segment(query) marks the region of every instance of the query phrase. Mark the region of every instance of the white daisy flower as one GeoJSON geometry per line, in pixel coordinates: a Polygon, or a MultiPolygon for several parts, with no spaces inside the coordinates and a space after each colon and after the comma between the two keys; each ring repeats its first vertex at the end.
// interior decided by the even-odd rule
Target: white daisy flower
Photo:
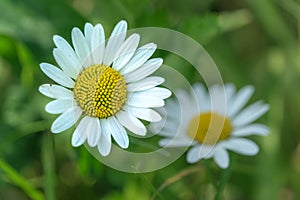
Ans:
{"type": "Polygon", "coordinates": [[[104,156],[108,155],[111,149],[111,135],[118,145],[123,148],[127,148],[129,144],[129,139],[125,128],[135,134],[144,136],[146,133],[146,129],[143,123],[139,119],[153,122],[161,120],[161,116],[151,108],[164,106],[164,99],[170,96],[171,92],[166,88],[156,87],[165,81],[162,77],[149,76],[160,67],[163,61],[161,58],[155,58],[149,59],[156,49],[155,43],[149,43],[138,48],[140,37],[138,34],[132,34],[126,40],[127,25],[126,21],[120,21],[114,28],[109,39],[105,43],[105,36],[103,28],[101,24],[93,25],[89,23],[85,23],[84,34],[77,28],[73,28],[71,36],[73,47],[62,37],[56,35],[52,38],[57,48],[54,48],[53,53],[55,59],[60,68],[48,63],[40,63],[41,71],[58,84],[44,84],[39,87],[39,91],[46,96],[55,99],[46,105],[45,110],[52,114],[62,114],[52,123],[51,130],[54,133],[60,133],[71,127],[80,119],[80,121],[73,134],[71,143],[75,147],[82,145],[86,141],[91,148],[97,146],[100,154],[104,156]]]}
{"type": "Polygon", "coordinates": [[[151,124],[152,131],[158,133],[166,138],[161,139],[158,143],[162,146],[171,147],[191,147],[187,154],[187,163],[194,163],[202,159],[206,159],[213,158],[219,167],[226,168],[229,166],[229,157],[227,149],[243,155],[254,155],[258,153],[259,148],[254,142],[249,139],[244,138],[244,136],[257,135],[264,135],[268,134],[269,130],[264,124],[252,123],[270,109],[269,106],[261,101],[258,101],[243,109],[246,104],[254,92],[253,86],[246,86],[236,93],[234,84],[226,84],[225,86],[215,85],[209,88],[209,94],[202,84],[197,83],[193,85],[193,89],[190,94],[182,90],[175,92],[178,101],[172,99],[166,104],[165,121],[156,122],[151,124]]]}

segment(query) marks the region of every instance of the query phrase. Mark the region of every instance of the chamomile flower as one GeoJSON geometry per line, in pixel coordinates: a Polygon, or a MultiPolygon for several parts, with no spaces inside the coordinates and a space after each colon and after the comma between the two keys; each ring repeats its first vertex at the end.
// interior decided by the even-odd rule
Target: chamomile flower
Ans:
{"type": "Polygon", "coordinates": [[[129,147],[129,139],[126,129],[137,135],[146,135],[146,129],[144,125],[139,119],[153,122],[161,120],[161,116],[151,108],[164,106],[164,99],[170,96],[171,92],[166,88],[156,87],[165,81],[162,77],[149,76],[160,67],[163,61],[161,58],[155,58],[149,59],[156,49],[156,45],[153,43],[146,44],[138,48],[140,37],[138,34],[132,34],[126,40],[127,25],[126,21],[120,21],[114,28],[108,40],[106,42],[103,28],[101,24],[93,25],[89,23],[85,23],[84,32],[83,34],[78,27],[73,28],[71,33],[72,45],[68,43],[65,39],[56,35],[52,38],[56,46],[53,51],[53,55],[60,68],[48,63],[41,63],[40,66],[42,71],[57,84],[44,84],[39,87],[39,91],[46,96],[55,99],[46,105],[45,110],[52,114],[62,114],[52,123],[51,130],[54,133],[59,133],[71,128],[78,120],[79,122],[72,136],[71,142],[74,147],[79,146],[85,143],[92,147],[97,147],[101,155],[106,156],[110,153],[112,143],[111,138],[113,138],[120,147],[125,148],[129,147]]]}
{"type": "Polygon", "coordinates": [[[259,148],[254,142],[244,136],[257,135],[264,135],[268,134],[269,130],[267,126],[253,122],[265,113],[270,107],[261,101],[258,101],[244,108],[254,91],[254,87],[250,86],[243,87],[240,91],[236,92],[234,84],[227,84],[223,87],[219,85],[215,85],[209,88],[209,94],[202,84],[197,83],[193,85],[191,93],[181,90],[175,91],[178,101],[172,99],[166,104],[165,121],[157,122],[151,124],[151,130],[166,138],[161,139],[158,143],[162,146],[171,147],[191,147],[187,153],[187,163],[194,163],[202,159],[206,159],[213,158],[218,166],[226,169],[229,165],[229,157],[227,149],[243,155],[254,155],[258,153],[259,148]]]}

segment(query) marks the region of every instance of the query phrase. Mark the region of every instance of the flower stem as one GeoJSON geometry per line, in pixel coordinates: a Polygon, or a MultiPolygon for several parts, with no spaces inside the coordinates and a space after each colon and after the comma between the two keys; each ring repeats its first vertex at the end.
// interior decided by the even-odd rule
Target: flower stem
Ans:
{"type": "Polygon", "coordinates": [[[216,190],[215,198],[213,199],[217,200],[221,199],[222,194],[226,184],[228,181],[230,177],[231,171],[229,168],[229,166],[227,169],[223,170],[222,174],[221,175],[220,181],[217,187],[217,192],[216,190]]]}
{"type": "Polygon", "coordinates": [[[216,188],[216,192],[214,200],[220,200],[222,196],[223,191],[225,187],[225,186],[229,179],[231,174],[231,167],[234,162],[235,158],[235,155],[232,155],[231,160],[231,164],[227,167],[229,168],[227,168],[222,171],[219,183],[216,188]]]}

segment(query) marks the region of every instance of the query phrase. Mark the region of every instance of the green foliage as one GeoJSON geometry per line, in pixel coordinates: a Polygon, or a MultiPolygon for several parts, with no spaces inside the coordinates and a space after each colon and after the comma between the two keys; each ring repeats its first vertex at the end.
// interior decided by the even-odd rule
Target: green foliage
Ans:
{"type": "MultiPolygon", "coordinates": [[[[0,199],[9,200],[15,199],[24,200],[29,198],[35,200],[74,199],[103,199],[107,200],[130,199],[206,199],[241,199],[249,200],[282,199],[300,199],[300,126],[299,122],[300,108],[300,61],[299,32],[300,28],[299,1],[291,0],[274,1],[270,0],[222,1],[212,0],[200,1],[192,0],[182,1],[114,0],[110,1],[96,0],[47,0],[43,1],[31,0],[0,0],[0,153],[0,199]],[[69,41],[72,27],[77,26],[82,30],[85,22],[102,23],[107,35],[119,19],[127,19],[130,29],[149,26],[170,28],[186,34],[203,45],[216,63],[225,82],[233,82],[239,87],[249,84],[255,85],[256,91],[253,99],[263,99],[270,104],[271,110],[262,120],[272,129],[270,135],[264,138],[252,137],[261,146],[261,151],[256,157],[247,157],[231,154],[233,162],[229,170],[222,171],[208,160],[199,164],[199,170],[184,174],[191,166],[186,163],[184,156],[166,168],[146,174],[129,174],[113,170],[93,158],[84,147],[72,148],[70,142],[70,130],[58,135],[52,135],[49,130],[51,123],[56,116],[47,114],[44,110],[44,106],[49,100],[38,93],[38,85],[51,81],[39,70],[39,63],[44,62],[55,63],[51,53],[53,48],[52,35],[57,34],[63,36],[69,41]]],[[[190,64],[178,56],[159,51],[155,55],[164,58],[164,64],[172,67],[180,72],[191,82],[202,81],[190,64]]],[[[153,139],[145,149],[157,147],[157,140],[153,139]]],[[[143,149],[143,142],[139,143],[137,139],[132,139],[133,144],[143,149]]],[[[174,82],[175,87],[181,84],[174,82]]]]}

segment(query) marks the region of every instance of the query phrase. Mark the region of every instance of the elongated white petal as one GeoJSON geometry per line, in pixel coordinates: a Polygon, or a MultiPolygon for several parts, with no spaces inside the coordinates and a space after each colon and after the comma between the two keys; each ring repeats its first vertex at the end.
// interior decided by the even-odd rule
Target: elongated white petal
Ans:
{"type": "Polygon", "coordinates": [[[105,36],[103,28],[101,24],[97,24],[93,30],[91,41],[91,51],[93,60],[93,64],[102,64],[103,58],[105,51],[105,36]]]}
{"type": "Polygon", "coordinates": [[[102,156],[106,156],[110,153],[111,147],[111,134],[110,134],[107,122],[107,119],[102,119],[101,118],[100,123],[102,130],[102,134],[98,142],[97,149],[98,147],[98,150],[102,156]]]}
{"type": "Polygon", "coordinates": [[[71,142],[72,146],[77,147],[81,145],[86,141],[89,130],[89,126],[91,118],[92,117],[86,116],[79,122],[79,124],[76,128],[72,136],[71,142]]]}
{"type": "Polygon", "coordinates": [[[86,41],[87,44],[89,49],[91,49],[91,41],[94,27],[93,26],[91,23],[86,23],[84,27],[84,34],[86,41]]]}
{"type": "Polygon", "coordinates": [[[90,130],[87,134],[87,138],[88,144],[92,147],[98,146],[97,145],[101,136],[101,127],[100,122],[98,118],[92,117],[92,119],[90,121],[90,130]]]}
{"type": "Polygon", "coordinates": [[[160,115],[155,111],[151,109],[147,108],[141,108],[129,106],[124,105],[123,108],[125,110],[134,116],[138,118],[152,122],[160,121],[162,119],[160,115]]]}
{"type": "Polygon", "coordinates": [[[230,83],[226,83],[225,86],[226,95],[225,93],[226,97],[226,102],[228,108],[229,103],[228,105],[229,102],[233,97],[235,93],[236,89],[234,84],[230,83]]]}
{"type": "Polygon", "coordinates": [[[231,139],[225,143],[224,142],[224,147],[227,149],[231,150],[237,153],[244,155],[255,155],[258,153],[259,149],[259,147],[252,141],[248,139],[240,138],[233,138],[235,139],[231,139]]]}
{"type": "Polygon", "coordinates": [[[120,123],[130,131],[134,133],[135,134],[143,136],[146,135],[146,129],[142,122],[141,122],[135,117],[128,113],[124,111],[120,110],[121,111],[117,112],[116,116],[120,123]]]}
{"type": "Polygon", "coordinates": [[[126,36],[127,26],[127,22],[123,20],[117,24],[112,32],[111,36],[109,38],[107,43],[104,57],[103,62],[104,65],[109,66],[111,65],[115,58],[118,50],[124,41],[126,36]]]}
{"type": "Polygon", "coordinates": [[[76,63],[68,56],[67,56],[65,52],[60,49],[56,48],[53,51],[53,55],[56,61],[63,70],[65,74],[72,78],[76,79],[77,75],[79,74],[80,70],[78,66],[76,66],[76,63]]]}
{"type": "Polygon", "coordinates": [[[58,49],[59,49],[65,53],[74,63],[75,67],[79,68],[77,69],[80,70],[81,70],[81,66],[78,60],[77,56],[75,52],[69,43],[63,38],[61,36],[55,35],[54,37],[53,35],[53,40],[58,49]]]}
{"type": "Polygon", "coordinates": [[[252,95],[254,91],[254,87],[252,86],[245,86],[236,94],[235,98],[232,98],[230,103],[229,101],[229,106],[228,113],[227,111],[229,117],[232,117],[244,107],[249,100],[252,95]]]}
{"type": "Polygon", "coordinates": [[[189,121],[191,116],[194,116],[200,113],[199,108],[196,102],[194,94],[193,96],[189,95],[186,91],[180,89],[180,90],[175,91],[175,94],[178,99],[180,108],[181,108],[181,115],[182,119],[189,121]]]}
{"type": "Polygon", "coordinates": [[[71,78],[66,75],[63,71],[53,65],[46,63],[41,63],[40,66],[42,71],[50,78],[57,83],[69,88],[73,88],[75,83],[74,82],[71,78]]]}
{"type": "Polygon", "coordinates": [[[134,54],[136,49],[137,49],[139,43],[140,37],[138,34],[133,34],[122,44],[118,51],[116,55],[116,59],[114,62],[112,67],[116,70],[120,71],[119,70],[124,67],[125,64],[127,64],[134,54]]]}
{"type": "Polygon", "coordinates": [[[154,97],[144,93],[140,93],[136,92],[137,93],[134,93],[129,96],[128,95],[128,99],[126,103],[128,105],[136,107],[145,107],[143,108],[152,107],[159,107],[164,106],[164,100],[158,97],[154,97]]]}
{"type": "Polygon", "coordinates": [[[122,75],[125,75],[137,69],[147,61],[152,55],[156,49],[157,47],[157,45],[153,43],[149,43],[137,49],[135,53],[132,58],[125,67],[122,68],[120,72],[121,72],[122,75]]]}
{"type": "Polygon", "coordinates": [[[199,145],[197,145],[193,147],[187,152],[187,156],[186,158],[188,163],[194,163],[200,160],[201,159],[200,156],[200,152],[201,146],[199,145]]]}
{"type": "Polygon", "coordinates": [[[76,27],[72,29],[72,33],[71,33],[73,45],[76,53],[77,54],[79,63],[85,67],[89,67],[91,64],[91,56],[88,45],[86,41],[86,39],[81,31],[76,27]]]}
{"type": "Polygon", "coordinates": [[[165,99],[171,96],[172,94],[170,90],[166,88],[158,87],[153,87],[155,88],[151,88],[144,91],[138,92],[141,93],[142,93],[146,95],[159,98],[164,99],[165,99]]]}
{"type": "Polygon", "coordinates": [[[114,116],[110,116],[112,117],[107,118],[107,121],[110,132],[114,139],[121,148],[128,148],[129,144],[129,139],[125,129],[124,128],[118,121],[114,116]]]}
{"type": "Polygon", "coordinates": [[[75,101],[72,99],[57,99],[50,102],[45,106],[45,110],[49,113],[54,114],[58,114],[62,113],[76,105],[75,101]]]}
{"type": "Polygon", "coordinates": [[[99,119],[94,117],[86,116],[81,120],[81,121],[73,134],[72,139],[72,145],[74,146],[78,146],[82,145],[85,141],[87,138],[88,143],[91,147],[95,147],[98,143],[101,133],[101,129],[99,119]]]}
{"type": "Polygon", "coordinates": [[[217,165],[222,168],[224,169],[228,167],[229,165],[229,157],[228,153],[225,149],[221,148],[217,148],[219,149],[215,150],[214,157],[214,159],[217,165]]]}
{"type": "Polygon", "coordinates": [[[159,58],[154,58],[152,59],[151,59],[146,62],[140,67],[134,71],[125,75],[125,77],[124,77],[127,83],[129,83],[141,80],[150,75],[154,72],[162,65],[163,61],[163,59],[159,58]]]}
{"type": "Polygon", "coordinates": [[[197,102],[198,108],[199,108],[201,112],[205,112],[209,110],[211,110],[211,106],[210,99],[208,93],[203,85],[199,83],[195,83],[193,86],[193,91],[195,94],[197,102]]]}
{"type": "Polygon", "coordinates": [[[227,111],[226,103],[226,99],[225,88],[223,86],[219,85],[214,85],[209,88],[209,94],[211,98],[211,107],[212,111],[213,111],[222,115],[225,115],[226,109],[227,111]]]}
{"type": "Polygon", "coordinates": [[[252,104],[246,108],[234,118],[233,122],[234,126],[242,126],[244,125],[252,122],[268,111],[269,107],[268,105],[263,103],[260,101],[257,102],[252,104]]]}
{"type": "Polygon", "coordinates": [[[186,137],[179,137],[175,138],[166,138],[162,139],[159,141],[159,145],[165,147],[187,147],[193,144],[194,143],[193,140],[190,139],[186,137]]]}
{"type": "Polygon", "coordinates": [[[53,123],[51,127],[51,132],[55,133],[59,133],[69,128],[75,124],[79,118],[82,113],[82,110],[77,106],[75,106],[69,109],[57,118],[53,123]]]}
{"type": "Polygon", "coordinates": [[[266,126],[262,124],[252,124],[247,126],[239,128],[235,130],[231,133],[234,136],[242,136],[257,135],[266,136],[269,132],[269,128],[266,126]]]}
{"type": "Polygon", "coordinates": [[[164,78],[155,76],[151,76],[144,79],[127,85],[127,91],[140,91],[152,88],[158,85],[159,85],[164,82],[164,78]]]}
{"type": "Polygon", "coordinates": [[[48,84],[44,84],[39,87],[39,91],[44,95],[51,98],[60,99],[73,99],[73,92],[63,87],[58,85],[48,84]]]}

